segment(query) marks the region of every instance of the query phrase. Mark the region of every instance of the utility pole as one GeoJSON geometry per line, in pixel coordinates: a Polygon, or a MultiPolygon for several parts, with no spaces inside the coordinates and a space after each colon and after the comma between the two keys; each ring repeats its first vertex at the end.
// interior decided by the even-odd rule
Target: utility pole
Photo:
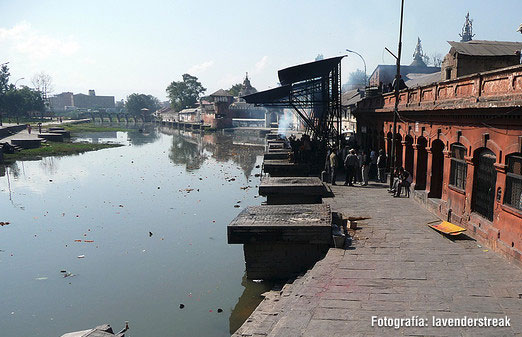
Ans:
{"type": "Polygon", "coordinates": [[[400,65],[402,45],[402,38],[403,16],[404,0],[401,0],[401,6],[400,27],[398,47],[398,54],[396,58],[396,69],[397,71],[395,81],[395,102],[393,116],[393,125],[392,146],[392,150],[391,155],[392,163],[391,167],[392,169],[390,177],[390,190],[393,185],[393,176],[395,172],[396,168],[396,128],[398,112],[399,99],[400,77],[401,79],[400,70],[400,65]]]}

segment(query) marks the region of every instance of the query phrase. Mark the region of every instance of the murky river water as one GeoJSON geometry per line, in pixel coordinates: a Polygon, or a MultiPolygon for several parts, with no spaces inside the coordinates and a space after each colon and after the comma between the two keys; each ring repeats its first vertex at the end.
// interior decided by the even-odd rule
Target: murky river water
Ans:
{"type": "Polygon", "coordinates": [[[242,245],[227,245],[226,226],[246,205],[258,205],[264,200],[256,197],[259,178],[255,178],[261,159],[263,141],[255,135],[192,134],[164,128],[160,130],[152,128],[143,132],[88,134],[81,136],[92,141],[109,140],[120,142],[126,146],[66,157],[51,157],[36,161],[18,162],[0,173],[0,220],[11,224],[0,227],[0,331],[1,337],[56,336],[109,322],[119,332],[126,320],[130,322],[129,336],[227,336],[240,325],[257,303],[259,295],[267,286],[245,281],[242,245]],[[62,271],[76,275],[67,278],[62,271]],[[239,202],[240,208],[233,207],[239,202]]]}

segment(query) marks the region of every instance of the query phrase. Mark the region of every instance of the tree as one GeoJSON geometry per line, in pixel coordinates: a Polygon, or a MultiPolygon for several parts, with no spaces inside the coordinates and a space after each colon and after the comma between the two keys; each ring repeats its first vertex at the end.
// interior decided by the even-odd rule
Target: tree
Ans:
{"type": "Polygon", "coordinates": [[[183,80],[179,82],[174,81],[167,87],[166,91],[170,100],[172,108],[177,111],[179,111],[185,108],[194,106],[200,97],[206,90],[198,80],[197,77],[186,74],[182,75],[183,80]]]}
{"type": "Polygon", "coordinates": [[[238,83],[231,86],[231,88],[227,90],[229,93],[235,97],[238,97],[241,90],[243,86],[241,83],[238,83]]]}
{"type": "Polygon", "coordinates": [[[48,98],[48,94],[52,93],[54,89],[53,86],[52,77],[44,72],[41,72],[36,74],[32,77],[31,81],[35,89],[36,90],[41,92],[43,96],[44,100],[48,98]]]}
{"type": "Polygon", "coordinates": [[[0,68],[0,96],[5,94],[6,92],[9,88],[9,79],[10,75],[8,66],[4,63],[0,68]]]}
{"type": "Polygon", "coordinates": [[[22,86],[19,90],[13,86],[11,86],[4,96],[3,102],[4,110],[12,116],[17,117],[25,116],[32,112],[42,112],[45,108],[44,101],[40,92],[32,89],[26,86],[22,86]]]}
{"type": "Polygon", "coordinates": [[[159,101],[155,96],[149,95],[133,93],[127,97],[125,104],[128,113],[137,116],[141,116],[144,118],[148,118],[154,112],[159,108],[159,101]],[[142,110],[147,109],[149,110],[142,110]]]}
{"type": "Polygon", "coordinates": [[[363,87],[365,86],[367,82],[367,78],[365,72],[359,69],[355,71],[350,73],[349,76],[347,84],[349,84],[355,86],[359,86],[363,87]]]}
{"type": "Polygon", "coordinates": [[[442,55],[439,53],[433,53],[431,57],[432,65],[436,67],[441,67],[441,66],[443,59],[442,55]]]}

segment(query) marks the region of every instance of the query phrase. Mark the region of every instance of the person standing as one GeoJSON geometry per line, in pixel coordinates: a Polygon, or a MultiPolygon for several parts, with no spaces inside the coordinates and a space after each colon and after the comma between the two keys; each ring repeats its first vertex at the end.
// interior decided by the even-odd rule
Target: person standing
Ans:
{"type": "Polygon", "coordinates": [[[346,176],[344,185],[354,186],[353,184],[354,174],[356,169],[357,163],[357,157],[354,149],[351,149],[349,154],[346,158],[344,164],[346,171],[346,176]]]}
{"type": "Polygon", "coordinates": [[[377,180],[378,175],[377,164],[377,159],[378,159],[376,151],[372,150],[370,154],[370,160],[371,158],[369,177],[373,180],[377,180]]]}
{"type": "Polygon", "coordinates": [[[335,149],[332,149],[330,155],[329,155],[330,175],[330,181],[332,185],[336,185],[336,180],[337,170],[338,160],[335,149]]]}
{"type": "Polygon", "coordinates": [[[386,181],[386,172],[385,174],[386,166],[386,155],[384,154],[384,150],[380,149],[382,150],[379,150],[379,155],[377,159],[378,174],[378,178],[381,183],[385,183],[386,181]]]}
{"type": "Polygon", "coordinates": [[[371,162],[370,154],[369,156],[368,152],[364,152],[362,158],[362,180],[363,178],[362,186],[367,186],[368,184],[369,178],[369,174],[371,162]]]}

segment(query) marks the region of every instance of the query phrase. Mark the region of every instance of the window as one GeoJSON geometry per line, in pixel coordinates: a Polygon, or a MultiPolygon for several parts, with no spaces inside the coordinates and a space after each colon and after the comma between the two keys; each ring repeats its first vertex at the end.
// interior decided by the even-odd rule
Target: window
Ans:
{"type": "Polygon", "coordinates": [[[445,69],[445,79],[447,80],[451,79],[451,67],[450,69],[449,67],[445,69]]]}
{"type": "Polygon", "coordinates": [[[512,207],[522,210],[522,197],[521,199],[522,191],[522,154],[514,154],[507,157],[507,166],[506,188],[504,198],[504,203],[512,207]]]}
{"type": "Polygon", "coordinates": [[[461,144],[457,143],[451,145],[451,161],[450,176],[450,180],[449,184],[459,189],[464,190],[466,185],[467,168],[467,164],[464,158],[466,152],[466,148],[461,144]]]}

